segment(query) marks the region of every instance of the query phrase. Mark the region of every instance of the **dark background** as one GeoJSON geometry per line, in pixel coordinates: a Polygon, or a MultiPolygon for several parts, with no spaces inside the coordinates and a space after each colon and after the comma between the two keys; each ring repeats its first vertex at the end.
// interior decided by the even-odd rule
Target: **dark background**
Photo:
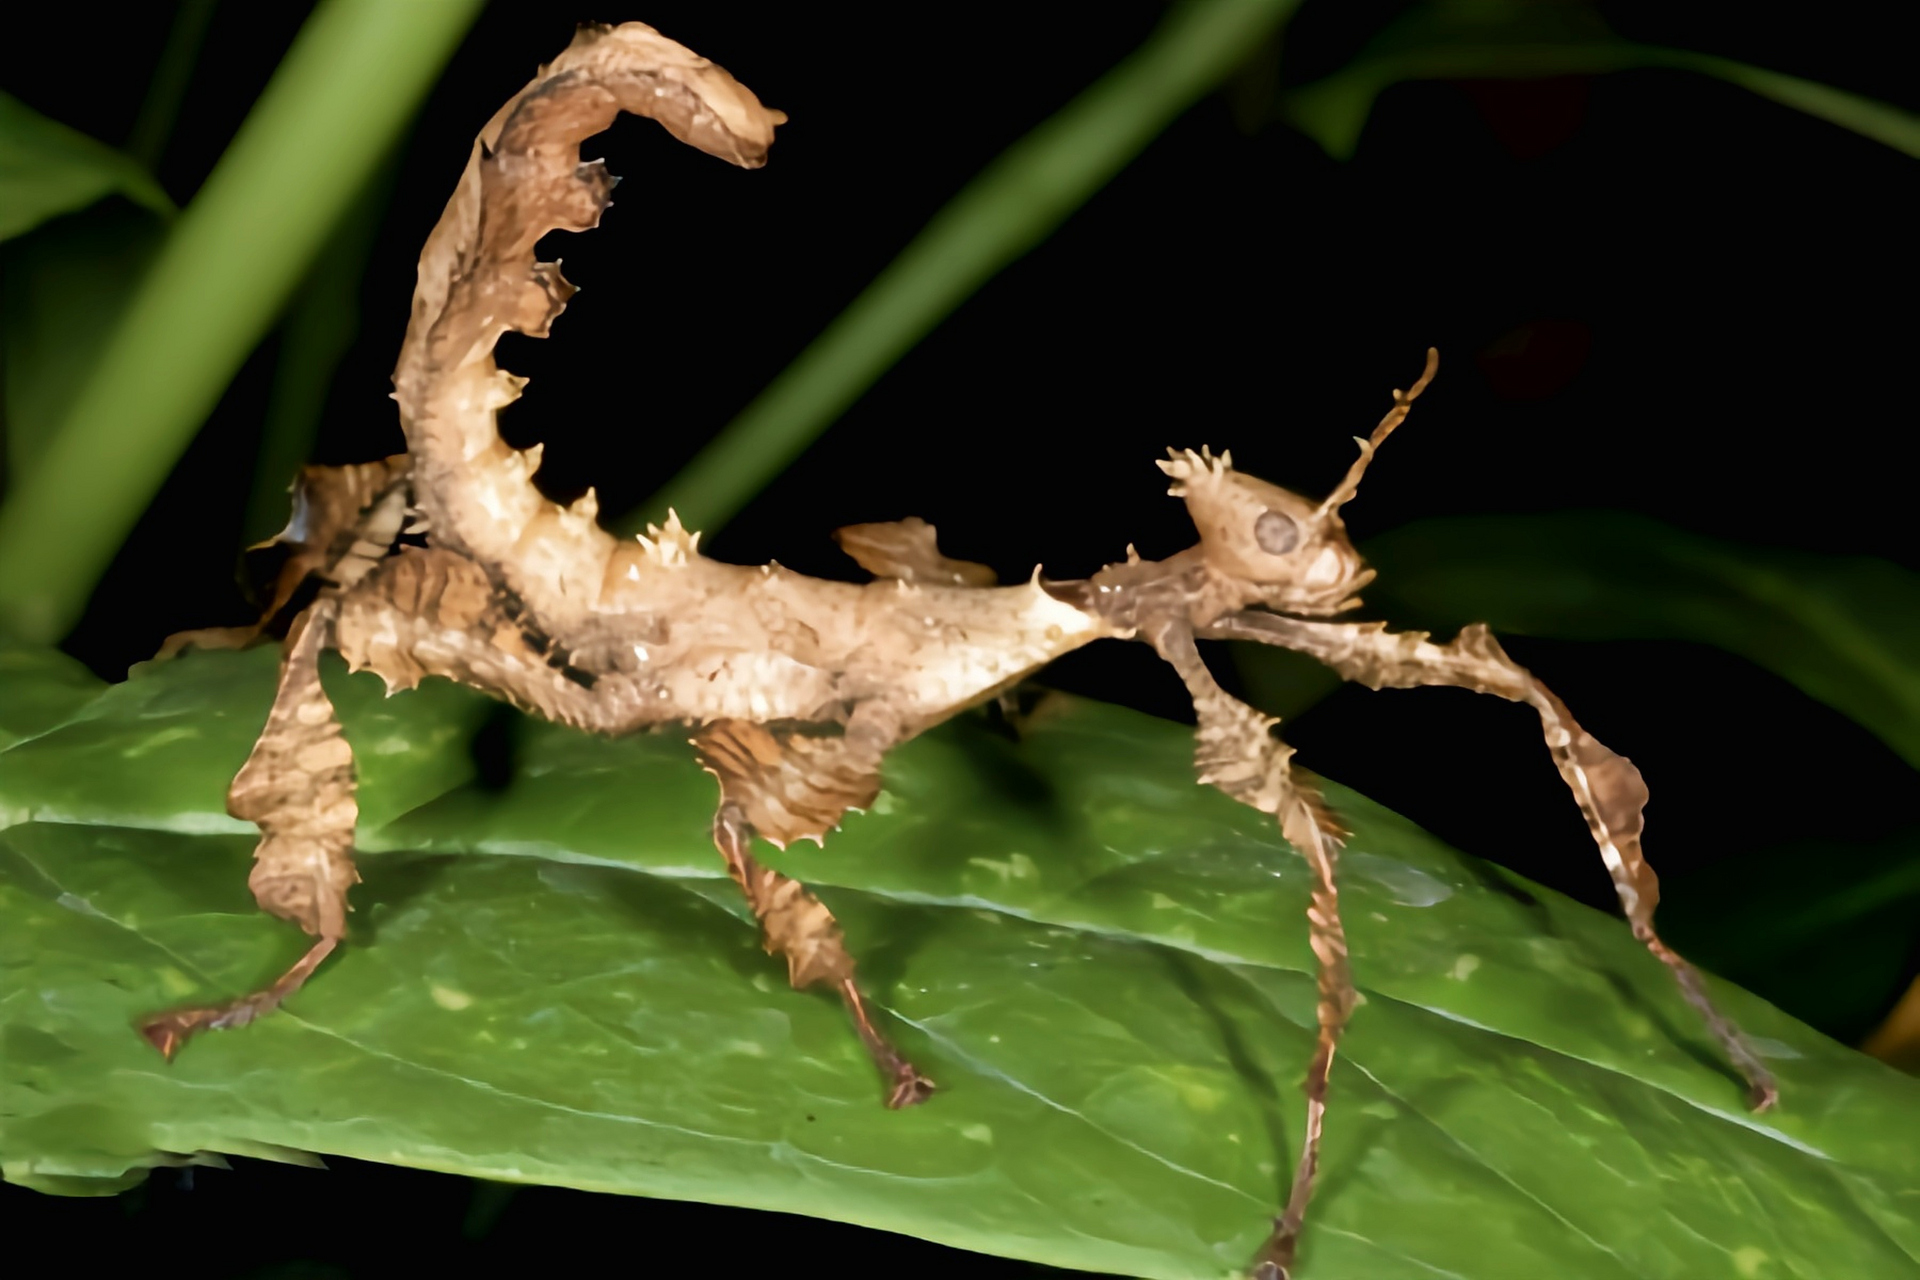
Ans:
{"type": "MultiPolygon", "coordinates": [[[[1171,445],[1230,447],[1243,470],[1313,493],[1327,489],[1429,344],[1442,351],[1442,374],[1346,511],[1356,541],[1427,515],[1611,507],[1754,544],[1876,555],[1920,568],[1901,449],[1913,433],[1913,159],[1703,76],[1658,70],[1520,82],[1416,83],[1386,91],[1351,162],[1335,162],[1277,118],[1275,92],[1335,70],[1403,6],[1366,0],[1310,0],[1277,43],[1170,129],[1046,244],[999,276],[898,366],[709,546],[717,557],[852,577],[826,535],[836,525],[919,514],[939,525],[945,550],[1023,578],[1040,559],[1052,576],[1082,575],[1135,543],[1149,558],[1178,550],[1192,533],[1151,461],[1171,445]]],[[[625,121],[597,147],[626,180],[600,232],[548,242],[581,290],[548,343],[509,337],[500,363],[534,381],[504,426],[514,443],[548,442],[542,484],[562,498],[594,483],[609,514],[640,503],[779,371],[982,165],[1144,40],[1163,11],[1157,3],[980,6],[934,12],[653,1],[630,12],[495,2],[463,45],[389,169],[392,191],[362,284],[361,330],[328,393],[316,461],[362,461],[403,447],[387,393],[420,244],[452,187],[475,129],[589,18],[640,18],[721,63],[790,118],[764,171],[738,172],[625,121]]],[[[823,1250],[845,1274],[1036,1275],[1039,1270],[806,1220],[534,1188],[507,1197],[462,1179],[340,1162],[331,1174],[250,1163],[233,1172],[163,1173],[117,1202],[66,1202],[0,1189],[5,1217],[83,1244],[100,1269],[187,1252],[210,1274],[359,1275],[430,1265],[503,1268],[587,1255],[646,1270],[675,1249],[762,1274],[823,1250]]],[[[1797,836],[1856,842],[1907,839],[1920,791],[1909,768],[1868,732],[1746,661],[1693,645],[1515,640],[1509,646],[1650,779],[1650,854],[1670,884],[1797,836]]],[[[1305,765],[1380,799],[1449,840],[1610,910],[1613,892],[1524,712],[1447,691],[1374,695],[1347,688],[1288,727],[1305,765]]],[[[248,364],[120,557],[66,647],[112,679],[175,630],[240,618],[232,568],[277,354],[272,338],[248,364]]],[[[1920,99],[1888,6],[1755,7],[1642,1],[1597,6],[1624,36],[1739,58],[1916,109],[1920,99]]],[[[157,4],[85,24],[56,56],[21,36],[0,42],[0,85],[50,116],[117,144],[132,126],[174,11],[157,4]]],[[[205,176],[297,30],[306,5],[221,5],[159,174],[182,203],[205,176]]],[[[1139,646],[1110,645],[1060,663],[1050,682],[1179,718],[1179,684],[1139,646]]]]}

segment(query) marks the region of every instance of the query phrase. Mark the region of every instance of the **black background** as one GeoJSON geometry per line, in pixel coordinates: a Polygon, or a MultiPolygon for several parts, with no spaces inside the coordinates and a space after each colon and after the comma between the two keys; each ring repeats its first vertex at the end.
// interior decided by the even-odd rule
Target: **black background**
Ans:
{"type": "MultiPolygon", "coordinates": [[[[1919,567],[1903,451],[1912,433],[1914,159],[1718,82],[1667,70],[1539,81],[1404,84],[1383,95],[1351,162],[1336,162],[1276,118],[1275,91],[1336,69],[1401,5],[1315,0],[1225,90],[1196,106],[1042,247],[1008,269],[919,346],[708,547],[718,557],[852,577],[826,535],[837,525],[918,514],[939,525],[945,550],[1016,575],[1081,575],[1135,543],[1149,558],[1179,549],[1192,533],[1151,461],[1168,445],[1230,447],[1242,469],[1311,493],[1326,489],[1430,344],[1442,351],[1442,374],[1345,513],[1357,540],[1427,515],[1610,506],[1750,543],[1884,556],[1919,567]]],[[[504,425],[515,444],[547,441],[543,486],[564,498],[593,483],[608,513],[638,504],[748,402],[983,164],[1141,42],[1162,13],[1157,3],[861,9],[653,1],[632,13],[495,2],[460,48],[394,163],[392,196],[364,283],[361,333],[330,390],[317,461],[358,461],[402,448],[386,382],[405,322],[415,258],[483,120],[568,40],[576,19],[640,17],[725,66],[790,118],[764,171],[738,172],[627,121],[590,147],[626,178],[600,231],[548,241],[580,291],[548,342],[508,338],[500,363],[534,380],[504,425]]],[[[580,1251],[644,1270],[665,1251],[770,1275],[826,1249],[846,1274],[1035,1272],[830,1224],[542,1189],[503,1200],[460,1179],[337,1162],[333,1175],[248,1164],[236,1173],[164,1174],[116,1203],[61,1202],[4,1190],[7,1217],[81,1241],[103,1267],[185,1250],[212,1274],[369,1274],[418,1265],[529,1267],[580,1251]]],[[[1914,774],[1872,735],[1747,662],[1688,645],[1515,642],[1509,646],[1651,780],[1649,853],[1669,880],[1796,835],[1881,839],[1913,828],[1914,774]]],[[[1610,910],[1611,888],[1522,711],[1445,691],[1374,695],[1347,689],[1289,726],[1304,764],[1384,801],[1442,836],[1610,910]]],[[[175,630],[238,617],[231,567],[276,354],[271,338],[249,363],[107,577],[67,647],[112,678],[175,630]]],[[[1744,59],[1902,104],[1920,106],[1890,6],[1721,6],[1645,1],[1598,6],[1625,36],[1744,59]]],[[[113,143],[126,138],[173,12],[161,4],[99,20],[50,51],[17,35],[0,43],[0,84],[38,109],[113,143]]],[[[300,24],[303,4],[219,8],[160,177],[183,202],[205,176],[300,24]]],[[[1179,717],[1179,685],[1138,646],[1108,645],[1058,665],[1052,683],[1179,717]]]]}

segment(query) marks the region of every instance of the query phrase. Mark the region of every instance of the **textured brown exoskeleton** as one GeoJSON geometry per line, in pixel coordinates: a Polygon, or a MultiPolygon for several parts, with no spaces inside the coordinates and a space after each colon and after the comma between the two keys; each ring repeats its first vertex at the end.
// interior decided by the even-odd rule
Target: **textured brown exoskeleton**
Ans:
{"type": "MultiPolygon", "coordinates": [[[[318,581],[318,595],[291,619],[271,718],[229,793],[229,809],[263,831],[250,884],[261,905],[317,938],[303,958],[269,988],[226,1003],[153,1015],[141,1030],[167,1056],[196,1031],[243,1024],[281,1004],[344,938],[356,815],[353,757],[319,678],[318,656],[330,647],[400,690],[431,674],[462,682],[551,720],[607,735],[681,723],[720,790],[712,837],[795,985],[836,989],[885,1080],[887,1106],[921,1103],[934,1086],[891,1045],[867,1006],[834,917],[804,886],[756,862],[750,842],[818,839],[876,796],[887,751],[1096,638],[1143,639],[1177,670],[1193,697],[1199,779],[1274,817],[1315,875],[1308,927],[1318,966],[1318,1043],[1306,1077],[1307,1125],[1290,1197],[1253,1269],[1262,1280],[1287,1276],[1312,1188],[1332,1055],[1355,1001],[1334,873],[1343,830],[1316,793],[1293,773],[1272,719],[1223,692],[1200,659],[1197,639],[1244,639],[1303,651],[1366,686],[1457,685],[1533,706],[1553,757],[1588,822],[1636,935],[1667,965],[1747,1083],[1754,1108],[1775,1102],[1773,1079],[1651,924],[1658,886],[1639,845],[1646,790],[1637,769],[1584,732],[1561,703],[1477,625],[1446,644],[1372,623],[1334,622],[1369,579],[1340,519],[1375,452],[1434,374],[1435,358],[1379,425],[1334,493],[1316,502],[1233,471],[1229,456],[1182,450],[1161,463],[1200,531],[1200,544],[1163,562],[1130,558],[1081,581],[996,586],[990,570],[941,556],[931,527],[917,520],[840,529],[839,542],[877,581],[861,586],[708,560],[676,519],[631,542],[599,528],[592,494],[563,509],[533,487],[539,452],[510,450],[494,421],[524,383],[493,364],[494,343],[507,330],[543,337],[572,290],[533,250],[544,233],[596,226],[613,183],[577,146],[624,111],[655,118],[682,140],[743,167],[759,167],[782,120],[722,70],[640,24],[587,29],[488,123],[421,258],[410,324],[394,380],[409,452],[379,464],[303,472],[285,541],[292,552],[269,612],[288,613],[318,581]]],[[[253,640],[256,628],[176,638],[202,644],[253,640]]]]}

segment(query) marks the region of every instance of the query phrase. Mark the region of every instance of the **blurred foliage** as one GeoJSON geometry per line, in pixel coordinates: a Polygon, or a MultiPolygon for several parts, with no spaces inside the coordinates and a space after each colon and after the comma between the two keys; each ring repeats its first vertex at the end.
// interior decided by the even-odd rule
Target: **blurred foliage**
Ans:
{"type": "MultiPolygon", "coordinates": [[[[322,0],[214,172],[169,232],[100,346],[99,354],[25,471],[11,476],[0,514],[0,623],[17,635],[51,641],[69,629],[99,576],[238,368],[266,333],[329,232],[396,139],[478,10],[479,0],[396,6],[379,0],[322,0]]],[[[46,170],[58,164],[44,146],[36,153],[46,170]]]]}
{"type": "Polygon", "coordinates": [[[1503,632],[1580,640],[1673,639],[1710,645],[1749,659],[1868,728],[1909,763],[1920,769],[1920,654],[1912,640],[1920,630],[1920,576],[1887,561],[1749,546],[1696,535],[1648,518],[1622,512],[1559,512],[1546,514],[1464,517],[1419,521],[1368,541],[1363,551],[1382,576],[1366,590],[1370,607],[1398,621],[1449,634],[1476,620],[1503,632]]]}
{"type": "Polygon", "coordinates": [[[8,94],[0,93],[0,241],[15,238],[52,219],[87,207],[110,194],[120,194],[164,217],[175,212],[172,202],[142,165],[112,148],[33,111],[8,94]]]}
{"type": "MultiPolygon", "coordinates": [[[[19,977],[0,1014],[9,1072],[0,1083],[6,1177],[50,1191],[111,1191],[193,1153],[337,1153],[508,1180],[697,1199],[820,1215],[1044,1263],[1172,1279],[1224,1273],[1258,1245],[1298,1144],[1294,1088],[1314,1044],[1313,957],[1300,930],[1312,876],[1264,816],[1191,784],[1187,730],[1111,706],[1061,698],[1040,708],[1018,743],[971,715],[908,745],[889,763],[887,792],[822,850],[806,846],[776,857],[831,903],[907,1051],[945,1087],[933,1106],[891,1114],[835,1000],[789,990],[707,845],[711,784],[672,735],[605,739],[524,723],[519,767],[504,790],[471,783],[463,730],[486,704],[444,683],[389,701],[376,677],[331,671],[330,685],[363,765],[365,848],[354,945],[285,1011],[241,1033],[206,1036],[168,1066],[127,1025],[140,1012],[257,983],[303,945],[292,929],[255,911],[244,886],[252,835],[221,803],[276,678],[273,653],[189,655],[84,698],[58,657],[27,651],[0,681],[0,723],[41,729],[0,755],[0,968],[19,977]],[[71,695],[63,723],[32,675],[47,665],[71,695]]],[[[1842,1047],[1732,987],[1716,991],[1773,1062],[1789,1105],[1755,1118],[1677,989],[1620,922],[1456,852],[1337,786],[1329,796],[1353,825],[1343,894],[1363,1003],[1344,1042],[1307,1267],[1320,1274],[1597,1277],[1711,1273],[1731,1256],[1787,1274],[1907,1275],[1920,1233],[1903,1204],[1920,1168],[1900,1123],[1920,1102],[1920,1083],[1842,1047]]]]}
{"type": "Polygon", "coordinates": [[[1144,46],[1002,154],[965,186],[834,322],[655,498],[625,522],[633,532],[674,508],[691,528],[712,529],[725,524],[892,365],[994,275],[1046,238],[1187,108],[1231,74],[1298,6],[1299,0],[1202,0],[1177,7],[1144,46]]]}
{"type": "Polygon", "coordinates": [[[1535,0],[1430,0],[1412,7],[1381,31],[1349,64],[1332,75],[1289,91],[1284,102],[1284,117],[1337,158],[1350,158],[1378,95],[1393,84],[1420,79],[1532,79],[1568,75],[1590,75],[1641,68],[1661,68],[1707,74],[1916,156],[1920,156],[1920,118],[1894,107],[1828,86],[1705,53],[1636,43],[1615,37],[1595,10],[1582,4],[1540,3],[1535,0]]]}
{"type": "MultiPolygon", "coordinates": [[[[1298,1],[1205,0],[1178,7],[1148,45],[1008,150],[968,184],[862,294],[669,484],[625,523],[635,530],[674,507],[696,529],[722,526],[921,338],[992,276],[1050,234],[1181,111],[1241,65],[1268,29],[1290,17],[1298,1]]],[[[1431,0],[1408,9],[1340,72],[1282,95],[1281,115],[1337,157],[1350,157],[1378,95],[1392,84],[1411,79],[1533,78],[1659,67],[1709,74],[1920,157],[1920,118],[1882,103],[1728,59],[1619,41],[1584,4],[1543,4],[1530,0],[1431,0]]]]}
{"type": "MultiPolygon", "coordinates": [[[[1920,629],[1920,576],[1884,560],[1747,546],[1692,533],[1621,511],[1556,513],[1421,520],[1369,541],[1363,550],[1382,576],[1367,592],[1370,606],[1395,620],[1449,634],[1471,621],[1486,621],[1503,633],[1588,641],[1679,640],[1720,648],[1770,671],[1874,733],[1904,760],[1920,769],[1920,653],[1911,640],[1920,629]]],[[[1746,984],[1833,1034],[1855,1039],[1865,1033],[1898,992],[1920,941],[1920,828],[1849,849],[1843,861],[1821,855],[1832,843],[1812,820],[1783,822],[1787,842],[1671,880],[1663,917],[1671,940],[1699,962],[1746,984]]],[[[1753,751],[1755,776],[1792,771],[1790,744],[1723,743],[1711,722],[1698,724],[1703,750],[1753,751]]]]}
{"type": "MultiPolygon", "coordinates": [[[[9,347],[61,351],[62,370],[24,375],[47,384],[7,394],[24,406],[0,517],[0,627],[22,637],[51,641],[71,625],[100,574],[240,364],[259,342],[382,161],[478,8],[478,0],[392,7],[373,0],[324,0],[212,177],[155,249],[135,245],[147,232],[89,237],[107,270],[72,246],[40,260],[44,270],[113,280],[115,291],[95,289],[87,340],[61,345],[79,301],[47,304],[43,287],[9,302],[9,347]]],[[[1293,12],[1298,0],[1198,0],[1178,7],[1142,49],[1011,148],[955,197],[885,272],[645,509],[651,515],[673,502],[698,526],[720,526],[903,354],[991,276],[1048,235],[1187,106],[1215,86],[1293,12]]],[[[1437,0],[1411,8],[1344,70],[1286,96],[1286,117],[1337,154],[1348,154],[1379,91],[1398,80],[1422,77],[1533,77],[1658,64],[1710,73],[1910,152],[1920,151],[1920,122],[1896,108],[1720,58],[1615,41],[1585,5],[1437,0]]],[[[118,191],[160,210],[171,206],[138,162],[8,100],[0,101],[0,236],[13,235],[118,191]]],[[[311,424],[290,406],[310,403],[340,341],[339,305],[320,300],[344,275],[329,269],[293,315],[281,351],[292,368],[261,454],[276,469],[300,453],[311,424]]],[[[191,50],[202,7],[188,6],[168,55],[191,50]]],[[[249,529],[262,525],[265,499],[254,502],[249,529]]]]}

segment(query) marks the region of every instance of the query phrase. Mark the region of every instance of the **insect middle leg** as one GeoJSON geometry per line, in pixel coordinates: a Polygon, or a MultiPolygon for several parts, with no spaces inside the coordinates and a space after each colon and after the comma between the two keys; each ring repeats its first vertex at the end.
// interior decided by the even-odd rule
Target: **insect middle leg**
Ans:
{"type": "Polygon", "coordinates": [[[720,721],[706,727],[694,740],[703,763],[721,783],[721,800],[713,825],[713,840],[763,929],[767,952],[785,956],[792,987],[829,986],[840,996],[863,1043],[887,1084],[887,1107],[897,1109],[918,1104],[932,1094],[935,1086],[885,1037],[857,983],[854,962],[832,913],[804,885],[762,864],[748,852],[756,831],[781,845],[803,838],[821,839],[850,807],[863,807],[877,791],[878,744],[867,743],[857,730],[841,737],[796,739],[748,722],[720,721]]]}
{"type": "Polygon", "coordinates": [[[816,985],[830,986],[840,996],[864,1045],[887,1084],[886,1106],[898,1109],[918,1104],[932,1094],[934,1086],[881,1032],[857,984],[854,961],[846,949],[841,931],[828,909],[800,883],[759,863],[748,851],[753,832],[737,803],[723,801],[713,823],[714,841],[763,928],[767,952],[786,958],[791,985],[797,990],[816,985]]]}

